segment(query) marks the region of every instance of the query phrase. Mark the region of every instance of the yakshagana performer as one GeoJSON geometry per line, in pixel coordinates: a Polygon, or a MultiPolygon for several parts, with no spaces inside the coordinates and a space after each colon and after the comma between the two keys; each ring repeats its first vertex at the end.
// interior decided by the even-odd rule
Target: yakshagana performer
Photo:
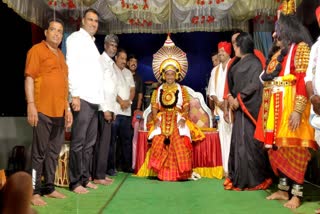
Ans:
{"type": "Polygon", "coordinates": [[[255,137],[264,143],[266,148],[273,148],[268,151],[270,163],[274,172],[279,178],[278,191],[267,197],[268,200],[290,200],[283,205],[288,208],[296,208],[300,206],[303,193],[303,184],[308,162],[311,157],[308,148],[318,149],[314,139],[314,130],[309,124],[310,103],[307,98],[306,89],[304,79],[309,60],[311,39],[306,28],[300,22],[294,14],[295,10],[294,1],[288,0],[283,2],[279,18],[275,26],[275,32],[273,35],[275,41],[268,60],[266,70],[260,77],[264,85],[263,96],[263,101],[260,112],[255,137]]]}
{"type": "Polygon", "coordinates": [[[203,140],[205,136],[196,125],[191,122],[188,118],[189,112],[189,95],[187,89],[175,81],[180,81],[185,77],[188,64],[187,63],[186,54],[179,48],[175,46],[169,36],[164,45],[154,56],[153,67],[156,78],[162,83],[157,90],[153,91],[151,101],[153,124],[148,135],[149,140],[153,139],[148,167],[155,172],[160,180],[169,181],[185,180],[191,177],[192,171],[192,141],[203,140]]]}

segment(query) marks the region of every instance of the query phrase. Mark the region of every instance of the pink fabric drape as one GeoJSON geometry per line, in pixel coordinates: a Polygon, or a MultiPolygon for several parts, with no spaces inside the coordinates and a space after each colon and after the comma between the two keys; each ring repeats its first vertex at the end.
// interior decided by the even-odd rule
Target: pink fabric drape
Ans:
{"type": "Polygon", "coordinates": [[[211,167],[222,166],[221,146],[220,143],[219,136],[218,132],[206,132],[205,135],[207,137],[203,140],[199,142],[194,142],[193,145],[193,168],[200,167],[211,167]]]}
{"type": "Polygon", "coordinates": [[[139,131],[138,133],[138,137],[136,151],[136,159],[135,172],[136,174],[144,162],[145,158],[145,156],[147,152],[151,145],[151,144],[148,143],[147,140],[148,131],[139,131]]]}

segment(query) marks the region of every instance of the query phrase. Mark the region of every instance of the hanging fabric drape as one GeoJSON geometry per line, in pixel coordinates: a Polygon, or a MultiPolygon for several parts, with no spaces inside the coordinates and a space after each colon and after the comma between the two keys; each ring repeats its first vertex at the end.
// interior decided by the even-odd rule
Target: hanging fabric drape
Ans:
{"type": "MultiPolygon", "coordinates": [[[[114,33],[118,34],[125,33],[167,33],[169,28],[172,33],[202,31],[213,32],[227,31],[235,28],[244,30],[248,30],[248,21],[258,15],[266,15],[271,16],[275,15],[276,10],[280,3],[280,0],[1,0],[5,3],[23,18],[41,27],[46,19],[52,12],[54,7],[58,15],[64,19],[66,25],[65,29],[70,32],[76,30],[79,26],[82,12],[89,7],[96,9],[100,15],[100,22],[99,33],[103,34],[108,33],[114,33]]],[[[303,0],[297,0],[297,5],[302,1],[303,0]]]]}

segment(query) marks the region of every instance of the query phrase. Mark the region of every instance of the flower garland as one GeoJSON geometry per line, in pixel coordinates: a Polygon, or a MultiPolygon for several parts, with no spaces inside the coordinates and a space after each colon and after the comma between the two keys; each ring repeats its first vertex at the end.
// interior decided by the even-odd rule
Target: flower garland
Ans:
{"type": "Polygon", "coordinates": [[[63,8],[71,9],[75,9],[76,7],[76,6],[73,0],[49,0],[48,3],[48,5],[52,7],[61,6],[63,8]]]}
{"type": "Polygon", "coordinates": [[[262,25],[266,23],[275,23],[277,20],[277,16],[275,15],[271,16],[273,15],[262,16],[264,15],[258,15],[253,18],[253,23],[257,24],[261,24],[262,25]]]}
{"type": "Polygon", "coordinates": [[[277,78],[279,74],[282,69],[282,63],[284,59],[288,52],[288,48],[284,48],[282,49],[281,49],[280,53],[277,57],[276,59],[277,61],[277,65],[276,65],[274,70],[268,73],[267,70],[268,72],[267,68],[269,67],[270,62],[272,62],[272,57],[267,60],[266,63],[266,67],[264,72],[261,78],[264,81],[270,81],[274,79],[276,76],[277,78]]]}
{"type": "MultiPolygon", "coordinates": [[[[130,11],[150,12],[148,0],[138,1],[132,2],[128,0],[121,0],[121,7],[123,10],[130,11]]],[[[137,12],[132,12],[131,16],[130,14],[127,20],[127,24],[129,24],[133,26],[146,27],[151,27],[153,24],[152,19],[146,19],[140,18],[137,16],[137,12]]]]}
{"type": "Polygon", "coordinates": [[[193,24],[204,24],[205,22],[209,23],[213,23],[215,19],[214,16],[210,16],[210,15],[208,16],[201,16],[201,18],[198,16],[196,16],[192,17],[191,22],[193,24]]]}
{"type": "MultiPolygon", "coordinates": [[[[198,5],[205,5],[207,3],[209,5],[213,4],[213,0],[207,0],[207,2],[204,0],[197,0],[196,3],[198,5]]],[[[220,4],[221,3],[225,1],[223,0],[215,0],[216,4],[220,4]]]]}
{"type": "Polygon", "coordinates": [[[127,3],[127,1],[125,0],[121,0],[121,5],[122,9],[128,9],[132,8],[134,10],[142,9],[143,10],[147,10],[149,9],[148,0],[143,0],[143,4],[135,3],[137,2],[131,3],[127,3]]]}

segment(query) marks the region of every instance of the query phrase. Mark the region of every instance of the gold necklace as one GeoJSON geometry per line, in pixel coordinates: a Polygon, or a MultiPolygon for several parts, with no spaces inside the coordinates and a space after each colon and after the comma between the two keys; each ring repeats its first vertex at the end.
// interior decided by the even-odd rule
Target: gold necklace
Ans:
{"type": "Polygon", "coordinates": [[[171,108],[175,107],[172,105],[176,104],[176,100],[179,98],[176,95],[177,89],[178,91],[178,86],[175,84],[171,85],[165,84],[164,83],[163,88],[161,95],[161,102],[164,107],[168,107],[171,108]]]}
{"type": "Polygon", "coordinates": [[[164,83],[163,85],[163,89],[167,91],[176,91],[178,87],[177,84],[173,83],[175,84],[170,84],[164,83]]]}

